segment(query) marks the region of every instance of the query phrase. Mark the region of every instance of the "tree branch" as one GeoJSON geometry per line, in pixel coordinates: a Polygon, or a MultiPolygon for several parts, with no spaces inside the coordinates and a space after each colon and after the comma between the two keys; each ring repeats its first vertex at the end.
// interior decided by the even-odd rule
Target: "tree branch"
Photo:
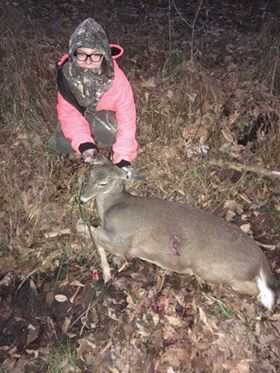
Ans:
{"type": "Polygon", "coordinates": [[[275,178],[279,178],[280,180],[280,171],[270,170],[263,168],[259,166],[247,165],[235,162],[228,162],[230,161],[217,160],[213,159],[208,161],[209,165],[217,166],[221,168],[227,168],[242,172],[242,171],[255,173],[263,177],[268,177],[273,179],[275,178]]]}

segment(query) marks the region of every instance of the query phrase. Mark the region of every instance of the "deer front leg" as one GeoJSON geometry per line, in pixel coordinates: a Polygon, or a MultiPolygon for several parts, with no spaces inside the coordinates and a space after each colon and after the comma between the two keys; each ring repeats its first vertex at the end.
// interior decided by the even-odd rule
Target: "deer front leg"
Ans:
{"type": "Polygon", "coordinates": [[[97,250],[100,257],[101,262],[101,266],[103,275],[103,279],[105,283],[106,283],[111,280],[111,271],[110,266],[107,259],[106,253],[104,249],[104,248],[99,245],[95,245],[97,246],[97,250]]]}
{"type": "Polygon", "coordinates": [[[104,282],[107,283],[111,278],[111,271],[110,266],[107,259],[106,253],[104,249],[100,243],[100,240],[98,239],[99,235],[99,228],[96,228],[88,224],[87,224],[80,219],[77,223],[76,227],[76,231],[80,234],[84,236],[89,239],[89,238],[93,237],[98,253],[100,258],[103,277],[104,282]]]}

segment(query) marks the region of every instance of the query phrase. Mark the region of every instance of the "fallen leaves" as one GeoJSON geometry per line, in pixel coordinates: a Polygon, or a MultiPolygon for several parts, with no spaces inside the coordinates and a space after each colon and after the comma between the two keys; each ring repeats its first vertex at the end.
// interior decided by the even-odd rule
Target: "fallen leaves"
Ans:
{"type": "Polygon", "coordinates": [[[91,366],[94,365],[95,361],[95,354],[97,350],[97,348],[96,344],[92,342],[89,338],[82,338],[78,340],[77,357],[79,359],[86,363],[87,366],[91,366]]]}
{"type": "MultiPolygon", "coordinates": [[[[77,193],[76,180],[81,164],[47,154],[44,145],[55,125],[55,103],[54,78],[55,60],[66,45],[68,29],[73,26],[73,20],[92,13],[93,2],[63,0],[57,8],[50,3],[27,0],[21,5],[19,1],[7,5],[3,23],[4,67],[1,117],[3,124],[0,137],[1,165],[1,268],[8,271],[12,267],[22,272],[21,258],[26,258],[28,273],[35,268],[32,278],[33,284],[24,276],[23,288],[17,288],[23,279],[10,272],[0,279],[0,363],[3,370],[14,373],[52,371],[48,366],[50,353],[48,346],[66,338],[71,340],[81,368],[73,365],[70,357],[61,356],[55,368],[63,372],[93,371],[103,373],[153,372],[161,373],[201,372],[222,373],[275,372],[279,364],[279,311],[265,319],[255,320],[257,307],[251,299],[220,291],[225,299],[225,303],[208,302],[202,294],[211,294],[211,289],[199,285],[193,277],[173,275],[163,281],[152,266],[132,265],[117,275],[110,285],[103,286],[97,264],[88,261],[92,254],[90,248],[82,269],[67,266],[62,258],[75,248],[74,259],[88,248],[69,229],[77,216],[73,202],[77,193]],[[21,30],[14,39],[7,39],[15,30],[21,30]],[[64,283],[54,279],[62,274],[66,277],[64,283]],[[15,7],[22,8],[18,18],[15,7]],[[30,57],[34,66],[27,66],[30,57]],[[30,266],[35,257],[37,265],[30,266]]],[[[270,1],[266,8],[236,6],[233,2],[225,2],[222,7],[204,5],[206,17],[200,19],[195,36],[197,48],[194,64],[188,61],[190,33],[184,27],[183,17],[191,18],[197,4],[188,2],[188,9],[178,5],[182,18],[171,5],[169,10],[159,1],[131,2],[125,7],[112,0],[107,8],[101,0],[93,3],[97,14],[110,25],[110,34],[128,44],[126,61],[138,106],[138,132],[142,149],[136,162],[145,172],[146,181],[136,191],[145,195],[155,195],[174,200],[190,200],[204,208],[214,209],[223,207],[226,220],[237,220],[248,234],[260,227],[259,235],[267,244],[263,244],[273,259],[276,272],[279,247],[278,220],[267,219],[279,211],[279,182],[273,188],[274,200],[270,206],[271,194],[270,181],[258,182],[258,176],[242,177],[238,185],[226,174],[219,181],[217,169],[202,161],[216,152],[222,158],[227,157],[245,164],[254,163],[259,172],[261,166],[277,171],[279,164],[279,135],[273,123],[279,124],[279,96],[273,96],[256,75],[267,77],[272,88],[277,89],[277,70],[273,76],[271,69],[276,66],[277,50],[273,44],[276,14],[270,7],[270,1]],[[238,138],[262,118],[275,132],[259,137],[262,148],[251,151],[251,146],[238,145],[238,138]],[[256,19],[262,27],[261,35],[251,28],[257,26],[256,19]],[[166,21],[168,17],[170,27],[167,47],[166,21]],[[266,215],[254,215],[259,208],[265,210],[266,215]],[[271,238],[267,232],[274,227],[276,232],[271,238]],[[125,20],[120,28],[119,18],[125,20]],[[253,22],[248,22],[248,11],[253,22]],[[267,47],[265,38],[272,42],[267,47]]],[[[236,173],[243,175],[253,170],[239,169],[236,173]]]]}

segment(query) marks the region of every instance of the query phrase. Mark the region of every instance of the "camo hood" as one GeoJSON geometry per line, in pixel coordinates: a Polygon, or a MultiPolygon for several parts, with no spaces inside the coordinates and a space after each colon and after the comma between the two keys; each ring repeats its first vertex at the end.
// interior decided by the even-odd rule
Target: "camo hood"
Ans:
{"type": "Polygon", "coordinates": [[[63,73],[67,81],[72,92],[81,106],[87,108],[91,106],[93,110],[101,97],[111,86],[114,75],[113,63],[111,54],[111,50],[107,36],[101,25],[96,22],[93,18],[86,18],[75,30],[71,36],[69,42],[69,60],[63,65],[63,73]],[[80,47],[95,49],[99,55],[101,53],[104,57],[102,64],[100,73],[97,73],[89,69],[81,68],[78,64],[75,57],[75,51],[80,47]]]}
{"type": "Polygon", "coordinates": [[[81,47],[95,49],[98,54],[102,54],[104,57],[104,64],[102,73],[109,77],[113,77],[113,66],[111,54],[111,50],[107,36],[102,26],[96,22],[93,18],[87,18],[77,27],[71,36],[69,42],[69,55],[73,58],[76,50],[81,47]]]}

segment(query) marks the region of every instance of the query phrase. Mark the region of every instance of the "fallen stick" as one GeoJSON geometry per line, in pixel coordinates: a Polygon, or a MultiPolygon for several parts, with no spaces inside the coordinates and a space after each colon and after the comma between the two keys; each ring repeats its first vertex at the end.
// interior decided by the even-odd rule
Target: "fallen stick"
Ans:
{"type": "Polygon", "coordinates": [[[71,234],[71,230],[69,228],[65,228],[65,229],[58,230],[44,233],[44,237],[47,238],[53,238],[59,236],[65,235],[69,235],[71,234]]]}
{"type": "Polygon", "coordinates": [[[230,162],[221,160],[217,160],[213,159],[208,161],[209,164],[223,168],[227,168],[242,172],[242,171],[255,173],[263,177],[276,178],[280,178],[280,171],[278,171],[272,170],[272,171],[262,167],[256,166],[252,166],[239,163],[235,162],[230,162]]]}

